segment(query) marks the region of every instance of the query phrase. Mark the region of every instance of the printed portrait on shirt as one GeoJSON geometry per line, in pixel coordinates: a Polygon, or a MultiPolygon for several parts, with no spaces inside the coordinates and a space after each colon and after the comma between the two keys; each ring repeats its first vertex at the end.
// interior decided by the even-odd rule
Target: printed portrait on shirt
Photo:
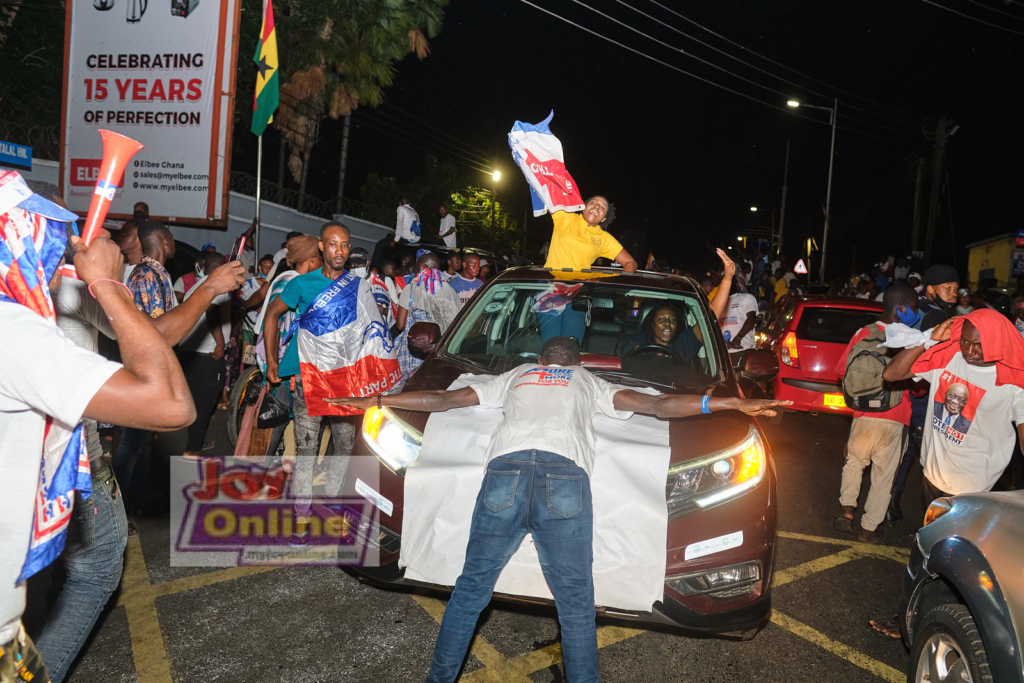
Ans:
{"type": "Polygon", "coordinates": [[[933,404],[932,427],[949,441],[958,444],[964,439],[972,424],[977,408],[985,393],[985,390],[947,371],[942,373],[933,395],[933,404]]]}

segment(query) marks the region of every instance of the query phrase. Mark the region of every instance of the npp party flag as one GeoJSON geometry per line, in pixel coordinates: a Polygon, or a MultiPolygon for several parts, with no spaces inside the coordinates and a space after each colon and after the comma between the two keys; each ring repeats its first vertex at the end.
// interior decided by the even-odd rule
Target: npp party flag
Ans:
{"type": "Polygon", "coordinates": [[[360,397],[389,392],[402,382],[397,349],[381,316],[369,284],[364,280],[346,271],[322,292],[296,320],[292,328],[297,337],[301,374],[309,416],[361,414],[360,410],[328,404],[322,400],[329,397],[360,397]]]}
{"type": "MultiPolygon", "coordinates": [[[[77,219],[76,215],[33,193],[17,172],[3,170],[0,174],[0,301],[23,305],[56,326],[54,308],[48,285],[65,251],[67,222],[77,219]]],[[[46,415],[43,437],[43,452],[34,456],[40,458],[40,472],[34,503],[33,526],[24,532],[30,535],[29,549],[17,581],[22,581],[52,563],[62,552],[73,507],[75,490],[87,497],[91,492],[91,475],[82,428],[62,424],[46,415]]]]}
{"type": "Polygon", "coordinates": [[[549,124],[554,114],[553,110],[546,119],[538,124],[528,124],[516,121],[508,137],[514,159],[522,171],[530,187],[534,216],[561,211],[578,211],[583,209],[585,204],[577,186],[565,167],[561,143],[550,131],[549,124]]]}

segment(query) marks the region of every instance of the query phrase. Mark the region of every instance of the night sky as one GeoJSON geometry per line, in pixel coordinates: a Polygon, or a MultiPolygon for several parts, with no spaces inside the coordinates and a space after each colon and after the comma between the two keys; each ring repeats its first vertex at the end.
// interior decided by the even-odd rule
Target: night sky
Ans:
{"type": "MultiPolygon", "coordinates": [[[[918,0],[847,2],[663,2],[664,6],[742,46],[743,51],[648,0],[580,0],[531,0],[541,7],[674,66],[760,101],[728,92],[591,35],[518,0],[453,0],[427,60],[405,59],[381,109],[360,108],[353,118],[346,196],[354,196],[369,170],[407,181],[422,171],[424,147],[457,162],[476,151],[504,173],[497,192],[510,205],[525,206],[528,189],[509,152],[505,136],[516,119],[538,123],[554,108],[553,132],[563,141],[566,163],[585,195],[607,193],[619,210],[612,232],[646,233],[641,264],[647,251],[692,268],[705,267],[712,243],[736,244],[736,235],[778,217],[787,139],[791,142],[784,250],[794,259],[808,236],[821,242],[831,132],[826,111],[786,109],[787,98],[826,107],[839,98],[829,251],[830,278],[846,272],[852,263],[865,270],[883,253],[909,252],[914,194],[913,160],[920,154],[931,164],[933,143],[923,135],[944,115],[961,126],[947,144],[948,187],[942,198],[933,259],[967,269],[964,244],[1017,229],[1021,179],[1021,48],[1024,44],[1024,2],[937,0],[954,9],[1017,31],[1019,35],[992,28],[918,0]],[[675,28],[796,85],[791,85],[698,44],[675,28]],[[586,4],[684,52],[661,45],[586,9],[586,4]],[[751,82],[701,64],[689,55],[707,60],[751,82]],[[752,55],[752,51],[802,73],[795,73],[752,55]],[[633,11],[630,6],[666,23],[666,27],[633,11]],[[449,147],[441,130],[462,142],[449,147]],[[437,129],[407,118],[410,113],[437,129]]],[[[334,194],[341,124],[329,121],[313,160],[311,190],[326,197],[334,194]]],[[[459,167],[470,181],[489,186],[489,177],[465,164],[459,167]]],[[[550,218],[530,218],[530,232],[550,231],[550,218]]],[[[926,178],[921,205],[926,214],[930,184],[926,178]]]]}

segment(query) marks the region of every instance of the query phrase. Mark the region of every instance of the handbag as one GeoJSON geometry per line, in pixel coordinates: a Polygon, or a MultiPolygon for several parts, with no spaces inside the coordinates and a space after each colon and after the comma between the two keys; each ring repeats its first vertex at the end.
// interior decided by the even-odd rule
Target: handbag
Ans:
{"type": "MultiPolygon", "coordinates": [[[[261,393],[258,405],[256,426],[261,429],[272,429],[287,423],[291,416],[290,406],[278,397],[283,388],[286,396],[288,392],[286,384],[282,383],[272,392],[261,393]]],[[[263,390],[266,391],[266,385],[263,390]]]]}
{"type": "Polygon", "coordinates": [[[269,384],[265,384],[261,389],[259,396],[253,404],[246,406],[239,429],[234,451],[234,457],[252,462],[262,462],[266,457],[271,435],[273,429],[260,429],[257,424],[257,416],[260,408],[269,390],[269,384]]]}

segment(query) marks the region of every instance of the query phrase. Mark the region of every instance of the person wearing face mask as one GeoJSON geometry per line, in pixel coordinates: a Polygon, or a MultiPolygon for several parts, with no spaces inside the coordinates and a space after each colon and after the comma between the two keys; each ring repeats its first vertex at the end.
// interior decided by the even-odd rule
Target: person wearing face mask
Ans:
{"type": "Polygon", "coordinates": [[[177,302],[180,303],[184,300],[186,294],[195,286],[196,282],[205,277],[205,257],[208,252],[204,251],[197,257],[193,270],[186,273],[178,278],[173,285],[173,289],[177,302]]]}
{"type": "MultiPolygon", "coordinates": [[[[911,406],[908,392],[904,386],[901,401],[886,412],[855,412],[848,439],[840,493],[840,514],[833,522],[834,529],[847,533],[854,533],[853,522],[859,496],[864,468],[871,465],[871,484],[861,520],[858,542],[875,544],[881,541],[884,535],[876,529],[885,518],[894,479],[906,446],[908,425],[911,419],[911,406]]],[[[916,293],[909,286],[899,284],[888,287],[883,296],[884,313],[878,322],[862,328],[854,335],[838,363],[837,371],[840,377],[847,375],[847,362],[855,346],[881,328],[896,322],[912,325],[919,316],[916,293]]]]}
{"type": "Polygon", "coordinates": [[[369,275],[369,270],[368,266],[369,258],[369,254],[364,248],[355,248],[350,252],[347,264],[347,270],[356,276],[362,279],[367,279],[369,275]]]}
{"type": "MultiPolygon", "coordinates": [[[[919,315],[913,323],[899,321],[918,330],[925,331],[939,326],[953,314],[958,300],[958,277],[954,268],[940,263],[926,269],[919,293],[918,309],[919,315]]],[[[911,388],[910,401],[912,412],[907,447],[899,467],[885,520],[890,526],[902,519],[901,499],[913,457],[921,443],[928,412],[927,387],[922,381],[911,388]]],[[[909,273],[908,281],[913,288],[917,273],[909,273]]]]}

